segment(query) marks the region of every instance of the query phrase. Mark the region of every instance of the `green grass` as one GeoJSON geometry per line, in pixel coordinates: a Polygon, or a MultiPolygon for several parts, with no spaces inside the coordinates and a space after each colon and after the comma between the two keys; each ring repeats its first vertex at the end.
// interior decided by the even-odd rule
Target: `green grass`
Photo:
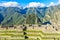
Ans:
{"type": "MultiPolygon", "coordinates": [[[[27,40],[37,40],[37,38],[36,39],[32,38],[29,38],[30,35],[31,36],[35,37],[39,36],[41,39],[42,40],[54,40],[54,38],[58,40],[60,37],[60,33],[45,33],[41,31],[32,30],[28,30],[24,32],[28,33],[25,35],[28,36],[28,38],[27,40]],[[31,35],[30,33],[31,31],[31,35]],[[34,35],[34,33],[35,33],[35,34],[34,35]],[[38,33],[39,33],[40,34],[38,34],[38,33]]],[[[10,31],[12,30],[3,30],[5,31],[1,30],[0,31],[0,37],[3,36],[12,36],[10,38],[12,39],[7,39],[9,38],[4,37],[0,39],[1,40],[5,40],[5,39],[6,38],[6,39],[7,40],[26,40],[24,39],[23,39],[24,37],[23,31],[18,31],[14,30],[10,31]],[[14,39],[13,37],[17,37],[17,39],[16,38],[14,39]],[[23,37],[23,38],[20,39],[19,37],[23,37]]]]}

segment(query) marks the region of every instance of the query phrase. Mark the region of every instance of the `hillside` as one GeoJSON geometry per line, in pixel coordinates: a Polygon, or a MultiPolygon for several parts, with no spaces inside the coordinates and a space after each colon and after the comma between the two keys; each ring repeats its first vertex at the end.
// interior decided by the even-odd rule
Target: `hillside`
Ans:
{"type": "Polygon", "coordinates": [[[3,25],[14,25],[27,24],[39,24],[43,25],[50,24],[50,25],[55,24],[53,25],[58,24],[59,24],[59,20],[60,18],[59,17],[60,13],[59,15],[60,11],[60,5],[55,5],[57,6],[44,7],[32,7],[26,8],[22,9],[24,8],[14,7],[4,7],[0,6],[0,24],[3,25]]]}

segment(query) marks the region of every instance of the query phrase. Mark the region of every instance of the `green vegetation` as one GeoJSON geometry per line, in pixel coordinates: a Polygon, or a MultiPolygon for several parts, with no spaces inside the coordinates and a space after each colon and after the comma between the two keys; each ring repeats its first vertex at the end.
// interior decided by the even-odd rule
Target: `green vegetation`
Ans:
{"type": "Polygon", "coordinates": [[[23,34],[23,31],[18,31],[18,30],[4,30],[4,31],[3,30],[0,30],[0,40],[25,40],[25,38],[24,37],[28,37],[28,39],[26,39],[26,40],[60,40],[60,33],[46,33],[41,31],[36,31],[36,30],[27,30],[25,31],[27,34],[23,34]],[[32,37],[31,39],[30,37],[32,37]],[[31,32],[29,33],[29,32],[31,32]],[[31,34],[30,33],[31,33],[31,34]],[[8,37],[8,38],[7,38],[8,37]],[[34,37],[34,38],[33,37],[34,37]]]}
{"type": "MultiPolygon", "coordinates": [[[[44,7],[46,8],[32,8],[22,9],[15,7],[10,7],[4,8],[6,7],[0,7],[0,9],[3,9],[1,10],[0,11],[0,15],[1,19],[0,17],[0,23],[1,27],[6,27],[7,30],[2,31],[4,30],[0,30],[0,40],[60,40],[60,33],[53,33],[49,32],[51,33],[46,33],[42,31],[38,30],[40,31],[32,30],[27,30],[27,29],[25,25],[22,24],[31,24],[30,27],[32,26],[34,30],[35,25],[34,27],[33,25],[38,24],[39,27],[43,26],[41,25],[52,24],[51,26],[57,25],[55,26],[60,27],[60,10],[57,4],[57,6],[56,6],[52,6],[48,8],[44,7]],[[22,32],[21,30],[20,32],[21,28],[20,30],[12,30],[14,29],[9,30],[9,27],[13,28],[14,27],[16,28],[18,26],[15,27],[15,25],[23,25],[22,28],[22,32]],[[4,10],[5,8],[5,12],[4,10]],[[24,27],[24,28],[23,29],[23,27],[24,27]]],[[[55,30],[58,31],[57,27],[55,30]]],[[[54,28],[54,27],[53,26],[53,28],[54,28]]],[[[18,29],[19,29],[19,28],[18,27],[18,29]]],[[[46,27],[46,29],[47,29],[47,28],[46,27]]]]}

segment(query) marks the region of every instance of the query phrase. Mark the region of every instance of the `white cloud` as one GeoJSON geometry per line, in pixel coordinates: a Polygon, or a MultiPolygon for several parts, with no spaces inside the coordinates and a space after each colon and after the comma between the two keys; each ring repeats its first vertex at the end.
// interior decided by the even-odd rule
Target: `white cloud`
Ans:
{"type": "Polygon", "coordinates": [[[49,2],[51,3],[46,7],[54,6],[57,5],[53,2],[49,2]]]}
{"type": "Polygon", "coordinates": [[[33,2],[29,3],[26,7],[45,7],[45,4],[38,2],[33,2]]]}
{"type": "Polygon", "coordinates": [[[58,0],[58,4],[60,4],[60,0],[58,0]]]}
{"type": "Polygon", "coordinates": [[[57,1],[60,2],[60,0],[57,1]]]}
{"type": "Polygon", "coordinates": [[[0,6],[9,7],[17,7],[18,6],[19,8],[19,4],[16,2],[2,2],[1,4],[0,2],[0,6]]]}
{"type": "MultiPolygon", "coordinates": [[[[60,0],[58,0],[58,2],[57,3],[51,2],[50,1],[49,5],[45,5],[44,3],[36,2],[31,2],[26,6],[24,8],[28,7],[26,8],[31,7],[47,7],[56,5],[60,4],[60,0]]],[[[21,9],[21,7],[18,2],[2,2],[1,1],[0,6],[9,7],[20,7],[21,9]]],[[[21,5],[22,5],[22,4],[21,3],[21,5]]]]}
{"type": "Polygon", "coordinates": [[[51,2],[50,3],[48,6],[48,7],[51,6],[59,5],[60,4],[60,0],[58,0],[58,2],[57,3],[51,2]]]}

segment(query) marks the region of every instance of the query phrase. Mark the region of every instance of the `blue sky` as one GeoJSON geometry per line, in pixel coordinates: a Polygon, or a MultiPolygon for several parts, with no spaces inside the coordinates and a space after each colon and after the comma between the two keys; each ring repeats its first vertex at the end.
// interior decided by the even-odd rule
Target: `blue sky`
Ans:
{"type": "Polygon", "coordinates": [[[25,6],[31,2],[38,2],[43,3],[47,5],[51,3],[52,2],[57,3],[59,1],[57,0],[0,0],[0,2],[6,2],[13,1],[18,2],[21,6],[25,6]]]}

